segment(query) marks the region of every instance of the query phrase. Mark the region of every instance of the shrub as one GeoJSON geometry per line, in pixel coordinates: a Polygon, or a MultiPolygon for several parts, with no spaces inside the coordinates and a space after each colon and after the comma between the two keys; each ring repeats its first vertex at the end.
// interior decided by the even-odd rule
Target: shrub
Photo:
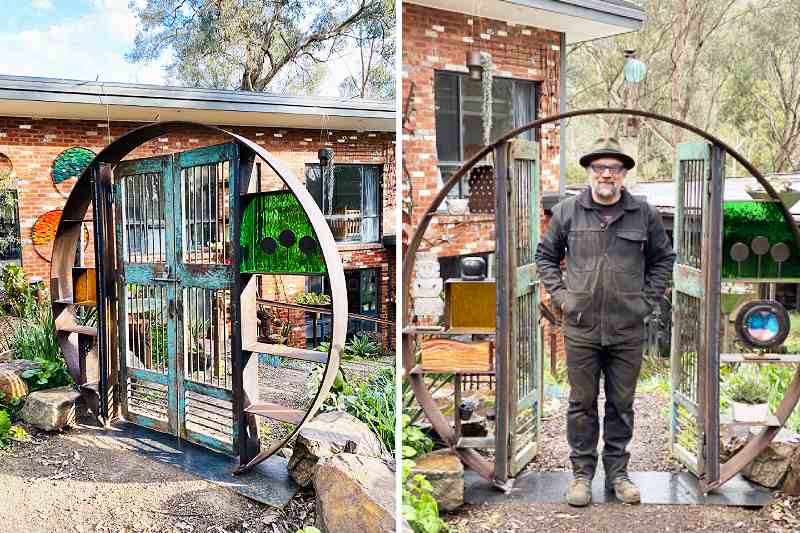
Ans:
{"type": "Polygon", "coordinates": [[[32,284],[26,278],[21,266],[10,264],[4,267],[1,274],[2,278],[3,301],[2,306],[4,311],[18,317],[27,318],[35,318],[40,312],[40,305],[37,299],[37,293],[41,288],[41,284],[32,284]]]}
{"type": "Polygon", "coordinates": [[[416,474],[412,477],[410,472],[415,464],[413,458],[419,455],[429,452],[433,449],[433,441],[416,426],[411,423],[411,416],[403,414],[402,441],[402,515],[411,527],[415,533],[436,533],[447,530],[445,523],[439,518],[438,505],[432,494],[432,487],[429,481],[421,474],[416,474]]]}
{"type": "Polygon", "coordinates": [[[353,339],[345,345],[344,354],[347,356],[364,359],[375,359],[381,357],[381,350],[379,345],[373,341],[366,335],[355,335],[353,339]]]}
{"type": "Polygon", "coordinates": [[[41,367],[27,370],[20,375],[26,381],[31,391],[58,387],[72,383],[72,379],[69,373],[59,344],[56,335],[53,317],[48,308],[39,317],[32,321],[27,321],[18,325],[15,331],[13,345],[18,358],[25,359],[38,363],[41,367]]]}
{"type": "Polygon", "coordinates": [[[303,293],[299,294],[295,297],[295,303],[303,305],[330,305],[332,301],[330,296],[326,294],[311,292],[307,293],[303,293]]]}
{"type": "Polygon", "coordinates": [[[759,369],[751,371],[742,371],[731,374],[723,387],[726,398],[731,401],[750,404],[767,403],[770,396],[770,387],[766,380],[761,381],[759,369]]]}
{"type": "MultiPolygon", "coordinates": [[[[345,411],[365,423],[369,428],[381,441],[386,449],[391,453],[395,448],[395,424],[396,418],[395,395],[395,370],[393,366],[382,370],[374,375],[368,380],[355,385],[348,383],[340,370],[331,388],[329,398],[322,407],[322,411],[345,411]]],[[[307,392],[311,395],[315,395],[321,381],[323,368],[319,368],[312,373],[306,383],[307,392]]]]}

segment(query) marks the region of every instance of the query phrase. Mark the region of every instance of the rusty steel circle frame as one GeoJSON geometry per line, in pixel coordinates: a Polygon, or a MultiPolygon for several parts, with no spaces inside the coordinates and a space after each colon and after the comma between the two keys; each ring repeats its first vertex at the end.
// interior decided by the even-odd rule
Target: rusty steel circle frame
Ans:
{"type": "MultiPolygon", "coordinates": [[[[408,331],[410,315],[410,282],[416,255],[429,224],[449,192],[470,169],[488,154],[520,134],[543,125],[575,117],[594,115],[631,115],[665,122],[689,131],[720,147],[737,161],[755,178],[771,198],[779,204],[785,221],[790,227],[798,246],[800,246],[800,231],[789,210],[771,185],[756,168],[733,148],[715,136],[688,123],[668,116],[642,110],[621,108],[594,108],[567,112],[541,118],[509,131],[491,143],[481,148],[446,181],[428,206],[422,218],[416,226],[404,254],[402,269],[403,323],[403,366],[415,397],[437,433],[459,456],[463,463],[487,480],[493,480],[494,464],[484,458],[474,450],[455,447],[454,432],[433,399],[424,382],[424,374],[411,374],[410,370],[416,365],[415,344],[413,340],[416,335],[408,331]]],[[[707,491],[719,487],[739,472],[770,444],[790,415],[800,399],[800,366],[798,366],[793,379],[774,414],[780,423],[777,427],[767,427],[752,439],[738,452],[721,465],[720,475],[717,481],[707,485],[707,491]]]]}
{"type": "MultiPolygon", "coordinates": [[[[320,209],[305,187],[281,161],[255,142],[229,131],[205,124],[180,121],[168,121],[141,126],[116,139],[99,152],[78,179],[65,204],[54,241],[50,273],[50,279],[71,280],[71,269],[74,264],[77,239],[74,231],[68,232],[65,220],[83,220],[92,201],[92,174],[97,170],[98,177],[102,174],[101,167],[113,168],[127,155],[143,144],[167,133],[189,129],[199,129],[229,137],[250,150],[271,168],[297,199],[308,216],[322,252],[332,298],[332,317],[331,340],[322,380],[312,403],[302,419],[286,437],[260,452],[251,461],[235,470],[235,474],[247,472],[279,450],[294,437],[304,424],[313,417],[327,398],[339,369],[340,353],[345,343],[347,324],[347,294],[343,266],[334,237],[320,209]]],[[[66,359],[78,357],[77,335],[57,335],[66,359]]],[[[51,305],[55,317],[62,304],[58,303],[55,292],[51,290],[51,305]]],[[[239,235],[230,235],[234,246],[238,243],[239,235]]],[[[244,433],[240,427],[240,434],[244,439],[244,433]]],[[[97,264],[98,271],[104,265],[97,264]]],[[[233,413],[238,418],[241,413],[233,413]]]]}

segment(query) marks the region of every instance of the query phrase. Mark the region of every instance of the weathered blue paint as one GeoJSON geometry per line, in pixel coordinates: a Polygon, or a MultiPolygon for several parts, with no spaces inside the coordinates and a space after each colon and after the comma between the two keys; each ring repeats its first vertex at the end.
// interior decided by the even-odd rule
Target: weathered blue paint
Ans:
{"type": "Polygon", "coordinates": [[[180,285],[188,287],[199,287],[209,289],[226,289],[230,288],[233,281],[234,273],[231,267],[226,265],[196,265],[183,263],[178,268],[180,285]]]}
{"type": "Polygon", "coordinates": [[[177,154],[177,162],[179,167],[184,168],[195,166],[211,164],[226,161],[235,161],[237,153],[236,147],[233,142],[224,144],[199,148],[177,154]]]}
{"type": "Polygon", "coordinates": [[[161,384],[162,385],[168,385],[168,375],[163,374],[144,369],[136,368],[128,368],[128,377],[148,382],[161,384]]]}
{"type": "Polygon", "coordinates": [[[124,161],[119,164],[116,171],[116,176],[125,176],[137,174],[152,173],[158,173],[163,171],[163,160],[168,159],[168,157],[157,157],[155,158],[142,159],[134,160],[124,161]]]}
{"type": "Polygon", "coordinates": [[[166,433],[171,433],[167,423],[136,414],[129,413],[128,416],[129,421],[138,425],[149,428],[154,429],[166,433]]]}
{"type": "Polygon", "coordinates": [[[233,394],[231,390],[219,387],[213,385],[195,382],[187,379],[183,379],[185,390],[190,391],[217,399],[227,401],[232,401],[233,394]]]}
{"type": "Polygon", "coordinates": [[[126,263],[123,266],[123,275],[125,283],[131,283],[145,285],[153,285],[164,284],[152,281],[156,276],[156,267],[152,264],[140,264],[136,263],[132,264],[126,263]]]}
{"type": "Polygon", "coordinates": [[[189,430],[186,430],[186,440],[202,445],[227,455],[235,455],[233,443],[219,440],[211,437],[207,435],[189,430]]]}

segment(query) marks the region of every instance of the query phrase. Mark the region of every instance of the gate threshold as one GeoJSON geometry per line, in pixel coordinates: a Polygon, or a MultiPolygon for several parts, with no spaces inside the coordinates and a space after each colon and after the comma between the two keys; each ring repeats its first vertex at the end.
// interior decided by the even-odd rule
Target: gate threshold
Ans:
{"type": "MultiPolygon", "coordinates": [[[[675,473],[665,472],[630,472],[630,478],[640,487],[642,504],[659,504],[697,505],[701,504],[752,507],[760,507],[770,504],[773,500],[773,494],[771,490],[749,482],[739,474],[719,488],[706,495],[702,494],[693,475],[686,472],[675,473]]],[[[510,493],[506,494],[494,488],[492,484],[468,469],[465,473],[465,486],[464,495],[465,503],[474,505],[505,502],[512,500],[535,503],[563,503],[568,484],[572,477],[571,472],[527,472],[516,479],[510,493]]],[[[612,493],[606,491],[604,487],[604,476],[599,472],[592,483],[592,502],[604,504],[622,504],[612,493]]]]}
{"type": "Polygon", "coordinates": [[[217,453],[198,445],[181,440],[174,436],[122,421],[115,421],[110,428],[98,430],[95,436],[99,439],[111,439],[120,446],[148,458],[172,465],[179,469],[215,484],[229,489],[243,496],[269,506],[283,508],[298,491],[299,487],[288,475],[287,460],[275,455],[258,465],[252,471],[235,477],[231,474],[239,465],[237,459],[217,453]]]}

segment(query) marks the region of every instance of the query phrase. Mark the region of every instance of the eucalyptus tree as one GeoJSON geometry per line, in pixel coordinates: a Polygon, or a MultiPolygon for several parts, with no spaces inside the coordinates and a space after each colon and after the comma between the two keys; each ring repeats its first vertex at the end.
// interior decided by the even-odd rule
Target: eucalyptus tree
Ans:
{"type": "Polygon", "coordinates": [[[301,92],[311,93],[323,77],[325,64],[337,52],[348,46],[348,41],[364,34],[360,43],[367,43],[371,34],[362,28],[383,23],[387,6],[384,0],[147,0],[143,3],[131,2],[131,6],[138,18],[139,24],[133,48],[126,57],[133,62],[153,61],[167,54],[171,61],[167,67],[169,77],[186,85],[198,87],[278,92],[289,87],[301,92]]]}

